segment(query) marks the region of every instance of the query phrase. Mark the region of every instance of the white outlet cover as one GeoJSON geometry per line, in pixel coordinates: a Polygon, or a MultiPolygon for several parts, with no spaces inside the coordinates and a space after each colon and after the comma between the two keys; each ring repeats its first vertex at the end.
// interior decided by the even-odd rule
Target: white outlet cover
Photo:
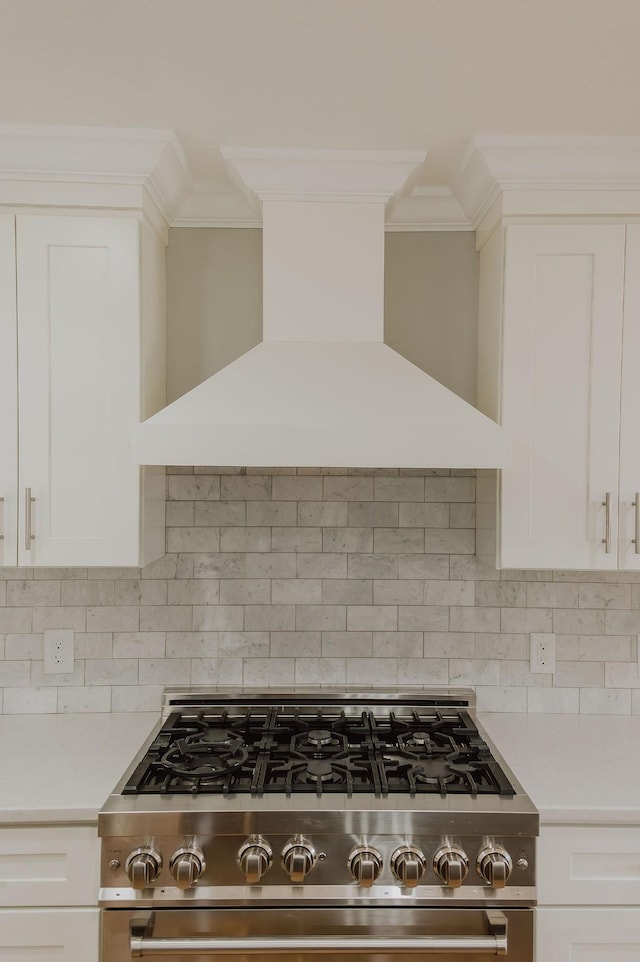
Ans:
{"type": "Polygon", "coordinates": [[[556,637],[555,633],[530,633],[530,672],[541,674],[554,674],[556,667],[556,637]],[[545,653],[545,660],[543,665],[540,660],[540,649],[544,645],[545,653]]]}
{"type": "Polygon", "coordinates": [[[50,629],[44,631],[43,662],[43,673],[48,674],[72,674],[74,670],[75,655],[74,650],[74,629],[50,629]]]}

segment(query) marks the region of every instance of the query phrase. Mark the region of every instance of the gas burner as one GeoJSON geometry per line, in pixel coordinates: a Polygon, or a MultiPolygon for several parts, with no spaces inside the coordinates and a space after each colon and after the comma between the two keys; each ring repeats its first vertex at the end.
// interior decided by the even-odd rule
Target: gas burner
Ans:
{"type": "Polygon", "coordinates": [[[406,772],[409,783],[413,782],[417,786],[422,783],[437,786],[442,796],[446,796],[448,787],[458,780],[458,775],[445,758],[427,758],[419,765],[415,765],[406,772]]]}
{"type": "Polygon", "coordinates": [[[228,777],[241,770],[250,755],[241,739],[230,732],[214,730],[185,738],[178,741],[160,759],[160,768],[165,771],[167,778],[164,785],[164,791],[169,791],[181,780],[191,787],[192,792],[197,792],[203,787],[223,780],[228,785],[228,777]]]}
{"type": "Polygon", "coordinates": [[[426,732],[418,731],[414,732],[408,742],[415,744],[419,746],[423,746],[431,744],[431,735],[426,732]]]}
{"type": "Polygon", "coordinates": [[[289,730],[292,734],[292,747],[294,742],[296,748],[301,747],[307,750],[322,750],[326,747],[345,749],[350,747],[354,749],[370,738],[370,730],[369,712],[347,716],[343,710],[315,712],[308,712],[301,708],[291,712],[278,712],[273,719],[273,727],[270,729],[280,742],[289,730]]]}
{"type": "Polygon", "coordinates": [[[448,756],[433,756],[422,760],[419,766],[415,766],[411,770],[417,781],[424,781],[430,784],[448,784],[456,778],[456,774],[453,770],[448,756]]]}
{"type": "Polygon", "coordinates": [[[243,737],[231,731],[215,728],[189,736],[175,741],[175,747],[186,753],[205,753],[225,757],[244,754],[246,759],[247,751],[243,737]]]}
{"type": "Polygon", "coordinates": [[[350,797],[354,791],[362,790],[363,785],[371,786],[375,782],[379,789],[379,781],[375,766],[365,757],[347,751],[325,757],[310,758],[303,753],[292,752],[279,759],[274,759],[275,764],[270,764],[264,787],[265,792],[285,792],[288,796],[298,791],[309,791],[315,789],[318,798],[326,791],[343,793],[350,797]]]}
{"type": "Polygon", "coordinates": [[[222,729],[210,729],[196,735],[190,736],[184,742],[190,745],[202,744],[213,749],[228,749],[236,753],[244,744],[244,740],[236,734],[230,731],[222,729]]]}
{"type": "Polygon", "coordinates": [[[296,734],[291,741],[291,750],[302,755],[316,757],[331,757],[338,753],[348,752],[349,746],[348,740],[342,733],[324,729],[312,729],[296,734]]]}
{"type": "Polygon", "coordinates": [[[443,798],[448,794],[465,794],[475,797],[480,793],[500,791],[501,794],[508,794],[504,786],[499,787],[499,780],[485,760],[476,758],[470,752],[446,751],[438,751],[419,758],[407,760],[404,756],[384,756],[382,760],[384,771],[392,790],[396,782],[405,785],[412,796],[425,792],[438,791],[443,798]]]}
{"type": "Polygon", "coordinates": [[[306,763],[306,768],[301,771],[300,776],[302,780],[313,782],[318,782],[335,781],[344,777],[337,771],[329,760],[319,759],[313,759],[306,763]]]}
{"type": "Polygon", "coordinates": [[[438,787],[442,796],[446,796],[450,788],[454,784],[473,797],[476,797],[478,793],[476,784],[473,776],[478,773],[478,765],[465,764],[458,752],[448,756],[434,757],[424,760],[407,773],[410,783],[420,784],[425,783],[438,787]]]}
{"type": "Polygon", "coordinates": [[[401,753],[413,758],[429,758],[432,754],[439,755],[457,750],[458,746],[455,740],[451,735],[440,732],[431,733],[423,731],[416,731],[409,734],[398,734],[397,739],[397,746],[401,753]]]}
{"type": "Polygon", "coordinates": [[[331,731],[324,729],[315,729],[308,732],[306,736],[307,740],[313,745],[317,747],[320,746],[325,746],[330,744],[332,740],[332,735],[331,731]]]}
{"type": "Polygon", "coordinates": [[[444,756],[434,756],[425,759],[411,770],[418,782],[423,781],[431,784],[444,785],[449,784],[457,778],[472,774],[477,771],[477,766],[464,763],[463,758],[459,753],[454,753],[444,756]]]}

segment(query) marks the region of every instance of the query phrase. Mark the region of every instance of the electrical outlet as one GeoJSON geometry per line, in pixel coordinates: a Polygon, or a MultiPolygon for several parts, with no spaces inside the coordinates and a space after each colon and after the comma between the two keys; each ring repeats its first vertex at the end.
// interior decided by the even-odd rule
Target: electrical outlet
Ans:
{"type": "Polygon", "coordinates": [[[56,629],[44,631],[44,665],[43,670],[45,674],[71,674],[74,670],[74,629],[56,629]]]}
{"type": "Polygon", "coordinates": [[[556,666],[556,637],[555,633],[530,633],[530,673],[554,674],[556,666]]]}

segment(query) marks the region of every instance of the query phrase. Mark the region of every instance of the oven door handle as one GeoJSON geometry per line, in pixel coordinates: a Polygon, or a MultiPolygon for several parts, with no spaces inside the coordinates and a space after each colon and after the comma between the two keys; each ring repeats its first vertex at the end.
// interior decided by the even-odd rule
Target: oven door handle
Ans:
{"type": "Polygon", "coordinates": [[[311,954],[326,953],[384,952],[393,953],[407,952],[508,955],[507,919],[501,911],[486,912],[489,934],[482,936],[421,936],[406,937],[316,936],[244,937],[240,938],[200,937],[155,938],[150,935],[153,924],[153,917],[144,929],[132,927],[130,942],[131,957],[136,958],[147,956],[195,955],[209,953],[241,954],[246,953],[270,953],[283,954],[307,952],[311,954]]]}

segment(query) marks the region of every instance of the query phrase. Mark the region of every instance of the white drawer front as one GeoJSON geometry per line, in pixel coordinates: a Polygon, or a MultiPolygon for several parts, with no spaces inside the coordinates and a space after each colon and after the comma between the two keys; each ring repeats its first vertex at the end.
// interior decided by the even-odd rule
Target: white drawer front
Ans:
{"type": "Polygon", "coordinates": [[[541,905],[555,904],[570,905],[640,905],[640,828],[622,827],[587,826],[578,828],[553,827],[543,828],[539,844],[538,869],[538,898],[541,905]]]}
{"type": "Polygon", "coordinates": [[[0,906],[9,907],[71,905],[91,905],[97,902],[99,879],[99,844],[95,827],[87,826],[68,826],[64,827],[0,828],[0,906]]]}
{"type": "Polygon", "coordinates": [[[637,962],[640,957],[640,909],[616,909],[544,908],[537,910],[536,933],[536,962],[637,962]]]}
{"type": "Polygon", "coordinates": [[[54,910],[24,909],[20,910],[0,910],[0,962],[98,962],[99,950],[99,911],[95,909],[60,909],[54,910]]]}

